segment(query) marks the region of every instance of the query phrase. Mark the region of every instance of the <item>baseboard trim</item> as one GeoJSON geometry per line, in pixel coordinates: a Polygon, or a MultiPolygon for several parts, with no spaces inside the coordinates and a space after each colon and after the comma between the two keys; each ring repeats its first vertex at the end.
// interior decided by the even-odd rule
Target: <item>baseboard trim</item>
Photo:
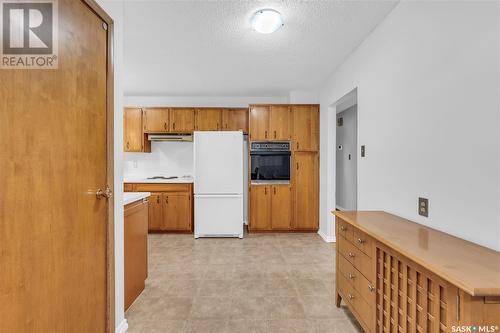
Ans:
{"type": "Polygon", "coordinates": [[[317,232],[320,236],[325,242],[330,243],[336,242],[336,237],[334,236],[328,236],[324,234],[321,230],[317,230],[319,231],[317,232]]]}
{"type": "Polygon", "coordinates": [[[123,319],[120,324],[116,327],[116,333],[125,333],[128,329],[128,323],[126,319],[123,319]]]}

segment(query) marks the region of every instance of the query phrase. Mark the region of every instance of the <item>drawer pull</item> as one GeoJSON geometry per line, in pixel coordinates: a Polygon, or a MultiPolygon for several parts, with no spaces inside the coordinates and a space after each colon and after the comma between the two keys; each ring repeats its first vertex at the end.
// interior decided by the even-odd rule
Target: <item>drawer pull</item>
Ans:
{"type": "Polygon", "coordinates": [[[345,231],[348,229],[344,226],[341,226],[340,229],[341,231],[345,231]]]}
{"type": "Polygon", "coordinates": [[[348,294],[348,298],[351,300],[354,299],[354,296],[350,294],[348,294]]]}
{"type": "Polygon", "coordinates": [[[364,240],[360,238],[358,238],[357,241],[360,245],[361,244],[365,243],[365,240],[364,240]]]}
{"type": "Polygon", "coordinates": [[[348,277],[349,275],[349,279],[353,279],[357,276],[353,275],[355,274],[349,273],[348,277]]]}
{"type": "Polygon", "coordinates": [[[354,258],[355,256],[355,254],[351,252],[349,252],[348,255],[349,257],[354,258]]]}
{"type": "Polygon", "coordinates": [[[369,291],[373,292],[375,289],[370,283],[368,286],[369,291]]]}

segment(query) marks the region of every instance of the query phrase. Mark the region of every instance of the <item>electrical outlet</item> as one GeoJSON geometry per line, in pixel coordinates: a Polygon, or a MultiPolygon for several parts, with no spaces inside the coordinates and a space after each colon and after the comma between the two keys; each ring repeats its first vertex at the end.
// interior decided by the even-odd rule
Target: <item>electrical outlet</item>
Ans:
{"type": "Polygon", "coordinates": [[[418,211],[419,215],[426,217],[428,217],[429,211],[429,203],[427,198],[425,198],[419,197],[418,202],[418,211]]]}

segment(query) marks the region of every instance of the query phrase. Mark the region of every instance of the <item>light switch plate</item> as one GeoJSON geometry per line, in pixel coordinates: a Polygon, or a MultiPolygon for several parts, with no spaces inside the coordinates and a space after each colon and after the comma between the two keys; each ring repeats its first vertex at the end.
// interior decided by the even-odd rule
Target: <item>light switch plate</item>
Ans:
{"type": "Polygon", "coordinates": [[[418,202],[418,211],[419,215],[426,217],[428,217],[429,211],[429,203],[427,198],[425,198],[419,197],[418,202]]]}
{"type": "Polygon", "coordinates": [[[361,157],[365,157],[366,156],[366,152],[365,145],[362,145],[361,148],[361,157]]]}

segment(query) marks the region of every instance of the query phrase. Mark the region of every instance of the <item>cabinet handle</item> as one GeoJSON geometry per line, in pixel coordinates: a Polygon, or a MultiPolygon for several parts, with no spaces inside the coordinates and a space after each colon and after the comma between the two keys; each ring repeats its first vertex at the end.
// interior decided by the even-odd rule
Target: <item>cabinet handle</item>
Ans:
{"type": "Polygon", "coordinates": [[[348,229],[344,226],[341,226],[340,229],[341,231],[345,231],[348,229]]]}
{"type": "Polygon", "coordinates": [[[158,195],[156,202],[157,200],[157,204],[161,203],[160,202],[160,198],[158,195]]]}
{"type": "Polygon", "coordinates": [[[217,130],[219,130],[219,123],[217,123],[217,130]]]}
{"type": "Polygon", "coordinates": [[[355,277],[355,275],[351,273],[350,272],[348,276],[350,280],[351,279],[354,279],[355,277]]]}
{"type": "Polygon", "coordinates": [[[297,161],[296,166],[296,170],[299,170],[299,164],[297,161]]]}
{"type": "Polygon", "coordinates": [[[175,121],[173,124],[173,130],[175,130],[175,121]]]}
{"type": "Polygon", "coordinates": [[[274,186],[273,191],[274,195],[276,195],[276,188],[274,186]]]}
{"type": "Polygon", "coordinates": [[[365,240],[364,240],[360,238],[358,238],[357,241],[360,245],[361,244],[365,243],[365,240]]]}
{"type": "Polygon", "coordinates": [[[299,148],[299,142],[297,142],[296,145],[297,151],[299,148]]]}
{"type": "Polygon", "coordinates": [[[348,297],[351,301],[352,300],[355,298],[353,295],[349,294],[348,293],[348,297]]]}
{"type": "Polygon", "coordinates": [[[368,286],[369,291],[372,292],[373,292],[375,288],[370,284],[368,286]]]}
{"type": "Polygon", "coordinates": [[[168,123],[164,122],[164,129],[167,130],[167,124],[168,123]]]}
{"type": "Polygon", "coordinates": [[[355,254],[351,252],[349,252],[348,255],[349,257],[354,258],[355,256],[355,254]]]}
{"type": "Polygon", "coordinates": [[[267,195],[267,187],[265,187],[265,195],[267,195]]]}
{"type": "Polygon", "coordinates": [[[127,150],[128,150],[130,146],[128,141],[126,144],[127,150]]]}
{"type": "Polygon", "coordinates": [[[168,205],[168,195],[166,198],[166,202],[168,205]]]}
{"type": "Polygon", "coordinates": [[[265,138],[269,137],[268,136],[268,132],[266,129],[265,134],[265,138]]]}
{"type": "Polygon", "coordinates": [[[277,135],[276,130],[274,132],[274,137],[276,140],[277,135]]]}
{"type": "Polygon", "coordinates": [[[457,300],[456,313],[456,321],[459,322],[460,322],[460,295],[457,295],[456,300],[457,300]]]}

